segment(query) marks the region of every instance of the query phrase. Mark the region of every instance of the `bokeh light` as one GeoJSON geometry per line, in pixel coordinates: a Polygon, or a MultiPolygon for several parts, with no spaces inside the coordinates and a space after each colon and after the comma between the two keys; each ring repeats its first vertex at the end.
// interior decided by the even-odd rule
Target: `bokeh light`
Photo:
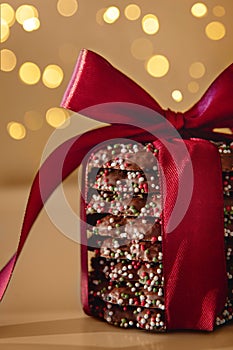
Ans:
{"type": "Polygon", "coordinates": [[[189,68],[189,73],[192,78],[197,79],[198,79],[204,76],[206,69],[205,70],[205,65],[201,62],[195,62],[191,64],[189,68]]]}
{"type": "Polygon", "coordinates": [[[59,0],[57,3],[57,9],[59,13],[63,16],[68,17],[72,16],[77,12],[78,8],[78,4],[77,0],[59,0]]]}
{"type": "Polygon", "coordinates": [[[181,91],[179,90],[173,90],[171,95],[174,101],[179,102],[181,102],[183,100],[183,96],[181,91]]]}
{"type": "Polygon", "coordinates": [[[34,63],[30,62],[26,62],[20,67],[19,74],[20,78],[24,83],[29,85],[33,85],[39,82],[41,75],[40,68],[34,63]]]}
{"type": "Polygon", "coordinates": [[[219,5],[218,5],[214,7],[213,10],[213,14],[217,17],[223,17],[225,15],[225,11],[226,12],[224,7],[219,5]]]}
{"type": "Polygon", "coordinates": [[[188,88],[189,92],[193,93],[197,93],[199,89],[199,85],[196,81],[192,81],[188,83],[188,88]]]}
{"type": "Polygon", "coordinates": [[[153,52],[153,46],[152,42],[148,39],[144,38],[136,38],[131,45],[131,52],[133,56],[137,59],[142,60],[148,59],[152,54],[153,52]]]}
{"type": "Polygon", "coordinates": [[[10,28],[15,22],[15,12],[11,5],[10,5],[7,3],[3,3],[1,4],[0,5],[0,10],[1,20],[4,19],[7,23],[10,28]]]}
{"type": "Polygon", "coordinates": [[[148,61],[146,65],[147,72],[152,76],[155,77],[161,77],[165,76],[168,72],[169,68],[169,62],[167,58],[165,56],[161,55],[153,55],[148,61]]]}
{"type": "Polygon", "coordinates": [[[7,23],[4,19],[1,18],[0,34],[0,42],[2,43],[6,41],[9,37],[10,33],[10,29],[7,23]]]}
{"type": "Polygon", "coordinates": [[[42,114],[38,111],[32,110],[28,111],[27,111],[24,116],[24,120],[25,124],[29,130],[36,131],[40,129],[43,125],[43,118],[42,114]]]}
{"type": "Polygon", "coordinates": [[[9,72],[13,70],[15,68],[17,61],[16,56],[13,51],[12,51],[8,49],[2,49],[0,52],[0,67],[1,71],[9,72]]]}
{"type": "Polygon", "coordinates": [[[120,15],[120,11],[117,7],[113,6],[110,7],[104,12],[103,17],[104,21],[109,24],[115,23],[117,19],[118,19],[120,15]]]}
{"type": "Polygon", "coordinates": [[[231,129],[229,128],[217,128],[213,129],[213,132],[227,134],[232,135],[233,133],[231,129]]]}
{"type": "Polygon", "coordinates": [[[7,130],[9,134],[13,139],[17,140],[21,140],[25,138],[26,136],[26,130],[23,124],[17,122],[13,122],[13,121],[7,124],[7,130]]]}
{"type": "Polygon", "coordinates": [[[209,39],[214,40],[216,41],[221,39],[225,36],[226,32],[225,26],[220,22],[216,21],[212,21],[214,22],[211,22],[206,26],[205,31],[206,34],[209,39]]]}
{"type": "Polygon", "coordinates": [[[192,6],[191,11],[192,15],[195,17],[200,18],[205,16],[206,15],[208,10],[207,7],[204,3],[199,2],[197,3],[196,3],[192,6]]]}
{"type": "Polygon", "coordinates": [[[24,21],[34,17],[39,18],[38,11],[34,6],[30,5],[21,5],[16,11],[16,19],[18,22],[19,23],[23,25],[24,21]]]}
{"type": "Polygon", "coordinates": [[[159,23],[158,19],[155,15],[151,14],[148,14],[144,16],[142,20],[142,27],[144,32],[149,35],[152,35],[158,32],[159,28],[159,23]]]}
{"type": "Polygon", "coordinates": [[[106,12],[106,8],[102,8],[98,10],[96,14],[96,22],[100,25],[104,25],[105,21],[104,23],[104,13],[106,12]]]}
{"type": "Polygon", "coordinates": [[[139,6],[135,4],[130,4],[127,6],[126,7],[124,11],[125,17],[129,20],[134,21],[132,20],[136,20],[140,17],[141,13],[141,10],[139,6]]]}
{"type": "Polygon", "coordinates": [[[45,69],[42,76],[42,80],[45,86],[49,88],[57,88],[62,83],[64,75],[63,70],[57,65],[48,65],[45,69]]]}
{"type": "Polygon", "coordinates": [[[33,18],[26,19],[23,23],[23,28],[24,30],[29,32],[39,29],[40,25],[40,22],[38,18],[36,17],[31,17],[33,18]]]}
{"type": "Polygon", "coordinates": [[[66,123],[69,118],[69,112],[64,109],[58,107],[54,107],[49,109],[46,114],[46,120],[49,125],[55,128],[61,127],[65,125],[67,125],[67,123],[66,123]]]}

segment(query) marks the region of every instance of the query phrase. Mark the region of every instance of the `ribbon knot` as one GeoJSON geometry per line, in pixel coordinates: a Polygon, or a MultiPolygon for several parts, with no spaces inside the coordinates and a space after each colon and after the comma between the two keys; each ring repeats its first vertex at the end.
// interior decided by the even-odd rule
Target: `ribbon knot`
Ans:
{"type": "Polygon", "coordinates": [[[179,130],[183,129],[185,125],[185,121],[184,114],[181,112],[176,112],[169,109],[168,108],[165,112],[165,116],[168,121],[178,130],[179,130]]]}

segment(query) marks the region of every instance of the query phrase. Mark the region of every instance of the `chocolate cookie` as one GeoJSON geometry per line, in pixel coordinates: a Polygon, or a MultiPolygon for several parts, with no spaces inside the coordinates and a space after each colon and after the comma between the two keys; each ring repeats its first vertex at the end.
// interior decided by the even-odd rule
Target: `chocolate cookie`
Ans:
{"type": "Polygon", "coordinates": [[[229,144],[222,143],[219,147],[218,147],[221,158],[222,168],[223,171],[226,172],[233,171],[233,143],[229,144]]]}
{"type": "Polygon", "coordinates": [[[100,255],[109,258],[121,258],[131,260],[138,260],[152,262],[157,262],[162,260],[162,246],[156,242],[146,241],[148,242],[140,241],[141,242],[135,241],[131,241],[123,239],[109,238],[103,242],[100,249],[100,255]]]}
{"type": "Polygon", "coordinates": [[[131,216],[135,217],[136,216],[142,216],[140,217],[148,216],[152,217],[159,218],[161,214],[161,206],[160,199],[156,195],[148,196],[143,196],[133,197],[126,193],[118,196],[111,201],[107,201],[100,195],[93,195],[90,201],[86,207],[86,214],[101,213],[108,213],[114,215],[131,216]]]}
{"type": "Polygon", "coordinates": [[[231,172],[224,172],[223,175],[223,192],[225,196],[231,196],[232,198],[233,194],[233,173],[231,172]]]}
{"type": "Polygon", "coordinates": [[[157,151],[152,144],[148,144],[144,146],[140,144],[136,143],[132,144],[128,143],[126,144],[121,143],[117,144],[104,146],[99,150],[91,155],[89,160],[88,167],[89,172],[95,167],[101,168],[126,170],[140,170],[152,170],[157,171],[156,159],[157,151]]]}
{"type": "Polygon", "coordinates": [[[108,215],[100,219],[96,222],[96,226],[92,230],[93,234],[97,234],[103,236],[110,236],[114,238],[123,238],[131,240],[146,240],[154,242],[156,241],[160,242],[162,241],[161,228],[161,222],[159,218],[158,219],[151,217],[144,217],[146,218],[138,217],[136,218],[110,215],[108,215]]]}

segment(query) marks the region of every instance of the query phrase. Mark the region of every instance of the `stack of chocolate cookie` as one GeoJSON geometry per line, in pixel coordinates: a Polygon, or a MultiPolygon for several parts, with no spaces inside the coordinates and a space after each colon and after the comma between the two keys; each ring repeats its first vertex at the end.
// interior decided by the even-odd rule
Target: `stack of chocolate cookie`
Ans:
{"type": "MultiPolygon", "coordinates": [[[[120,143],[118,144],[101,146],[99,150],[90,156],[87,166],[87,183],[88,189],[86,197],[87,230],[91,269],[89,276],[89,303],[92,314],[105,320],[110,323],[124,328],[133,327],[154,331],[166,331],[165,316],[163,267],[161,221],[160,217],[162,209],[158,165],[156,156],[157,151],[152,144],[143,145],[135,143],[120,143]]],[[[233,145],[217,144],[222,159],[223,177],[223,188],[225,204],[225,229],[226,251],[229,285],[229,295],[224,312],[216,320],[216,325],[221,325],[232,318],[233,284],[233,152],[233,145]]]]}
{"type": "Polygon", "coordinates": [[[224,206],[224,220],[225,240],[226,262],[228,282],[228,297],[223,314],[217,317],[216,324],[219,325],[226,323],[228,321],[233,319],[233,143],[229,144],[220,143],[218,146],[219,152],[221,157],[223,182],[224,206]]]}
{"type": "Polygon", "coordinates": [[[161,210],[161,198],[159,183],[158,166],[156,156],[157,151],[151,143],[144,146],[137,144],[128,144],[120,143],[103,147],[91,157],[88,164],[88,194],[86,212],[89,225],[89,247],[93,247],[95,254],[91,261],[92,271],[89,277],[89,301],[93,314],[103,318],[108,322],[125,328],[134,326],[151,330],[165,330],[164,313],[163,268],[162,261],[162,240],[160,220],[161,210]]]}

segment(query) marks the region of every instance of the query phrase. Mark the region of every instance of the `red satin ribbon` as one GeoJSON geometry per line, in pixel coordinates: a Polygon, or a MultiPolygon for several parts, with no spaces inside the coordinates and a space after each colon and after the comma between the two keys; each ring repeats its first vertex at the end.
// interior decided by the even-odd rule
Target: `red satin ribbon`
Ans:
{"type": "Polygon", "coordinates": [[[168,329],[189,329],[212,330],[217,316],[223,308],[227,292],[227,286],[224,245],[223,216],[222,171],[218,151],[210,142],[198,139],[186,140],[176,139],[169,141],[177,158],[175,163],[165,146],[159,141],[154,142],[155,146],[158,150],[158,160],[164,172],[164,183],[162,187],[162,194],[166,192],[165,204],[163,212],[163,256],[165,287],[165,310],[168,329]],[[187,212],[180,224],[170,233],[165,232],[177,197],[178,186],[189,186],[189,181],[186,170],[191,159],[194,176],[192,199],[187,212]],[[190,160],[187,156],[178,159],[184,142],[189,152],[190,160]]]}
{"type": "MultiPolygon", "coordinates": [[[[138,119],[142,118],[140,115],[130,115],[128,114],[120,116],[114,114],[114,110],[107,110],[100,115],[98,109],[88,108],[99,104],[113,102],[123,102],[135,104],[149,108],[162,115],[181,133],[185,131],[192,136],[203,137],[210,139],[215,139],[217,134],[213,132],[213,128],[233,128],[233,106],[232,101],[233,79],[233,64],[221,73],[198,102],[189,110],[183,113],[162,109],[158,103],[144,90],[138,85],[118,70],[111,65],[104,58],[93,52],[84,49],[81,52],[68,87],[65,94],[61,106],[77,112],[81,110],[83,114],[99,121],[109,123],[110,118],[112,123],[117,122],[127,123],[135,125],[138,119]]],[[[159,125],[153,125],[149,115],[142,117],[146,127],[149,126],[152,133],[158,130],[159,125]]],[[[222,133],[219,137],[223,138],[222,133]]]]}
{"type": "MultiPolygon", "coordinates": [[[[56,187],[76,168],[80,165],[84,156],[97,144],[111,138],[121,137],[130,138],[139,142],[151,141],[155,138],[144,130],[133,126],[136,122],[134,114],[125,113],[128,119],[124,119],[125,115],[111,114],[111,110],[99,116],[98,109],[88,107],[107,102],[124,102],[138,104],[152,109],[167,118],[182,134],[199,135],[214,138],[213,127],[233,127],[232,87],[233,83],[233,65],[219,76],[199,102],[185,114],[179,114],[164,110],[140,87],[114,68],[100,56],[90,51],[83,50],[80,56],[69,86],[62,102],[62,106],[77,112],[82,110],[83,114],[104,122],[111,120],[113,125],[92,131],[79,137],[70,139],[55,150],[48,158],[40,169],[33,183],[28,202],[23,225],[18,249],[16,254],[1,272],[0,277],[0,297],[2,297],[10,280],[15,264],[26,240],[30,230],[44,203],[56,187]],[[43,190],[43,200],[41,196],[40,176],[46,177],[43,190]],[[113,124],[120,119],[123,123],[130,123],[131,126],[113,124]],[[61,167],[63,170],[61,179],[60,172],[61,167]]],[[[222,218],[223,206],[219,193],[221,189],[220,162],[218,154],[206,143],[196,152],[196,146],[190,146],[190,152],[194,166],[195,182],[195,191],[190,208],[184,219],[186,229],[191,230],[194,217],[197,224],[192,229],[195,235],[186,237],[188,243],[184,243],[180,244],[180,238],[188,232],[182,229],[179,234],[171,234],[168,239],[165,232],[165,247],[166,300],[168,328],[188,328],[209,330],[213,329],[215,318],[225,302],[225,289],[226,281],[225,262],[223,244],[224,239],[222,218]],[[191,266],[195,267],[194,260],[189,260],[192,265],[184,264],[188,259],[187,253],[192,249],[202,254],[204,270],[203,274],[199,263],[195,275],[195,282],[200,281],[198,285],[194,284],[188,276],[191,272],[186,270],[191,266]],[[200,154],[207,151],[212,162],[202,161],[198,167],[200,154]],[[182,291],[187,294],[182,305],[183,295],[176,292],[181,289],[181,282],[187,282],[188,289],[182,291]],[[213,181],[208,180],[204,185],[203,179],[207,177],[209,170],[213,181]],[[201,286],[200,293],[191,293],[192,288],[197,288],[201,286]],[[203,214],[203,208],[210,206],[207,217],[203,214]],[[214,246],[209,255],[210,245],[210,235],[214,246]],[[183,308],[190,306],[189,317],[183,308]],[[210,221],[213,217],[218,217],[213,226],[210,221]],[[187,302],[196,297],[196,301],[192,304],[187,302]],[[207,194],[208,202],[204,199],[202,193],[207,194]],[[189,248],[186,253],[183,246],[187,244],[189,248]],[[183,311],[177,309],[181,302],[183,311]],[[179,250],[174,242],[176,238],[179,250]],[[213,270],[216,274],[213,279],[213,270]],[[218,174],[212,178],[213,173],[218,174]]],[[[83,293],[84,308],[88,309],[87,290],[87,266],[83,260],[83,293]]],[[[145,119],[145,125],[151,128],[152,133],[167,126],[163,125],[152,125],[150,119],[145,119]]],[[[159,159],[165,170],[171,167],[166,167],[167,157],[159,159]]],[[[82,250],[85,256],[87,247],[83,246],[82,250]]],[[[171,193],[175,193],[175,188],[170,188],[171,193]]],[[[164,210],[164,222],[167,214],[164,210]]],[[[168,209],[170,204],[165,204],[168,209]]]]}

